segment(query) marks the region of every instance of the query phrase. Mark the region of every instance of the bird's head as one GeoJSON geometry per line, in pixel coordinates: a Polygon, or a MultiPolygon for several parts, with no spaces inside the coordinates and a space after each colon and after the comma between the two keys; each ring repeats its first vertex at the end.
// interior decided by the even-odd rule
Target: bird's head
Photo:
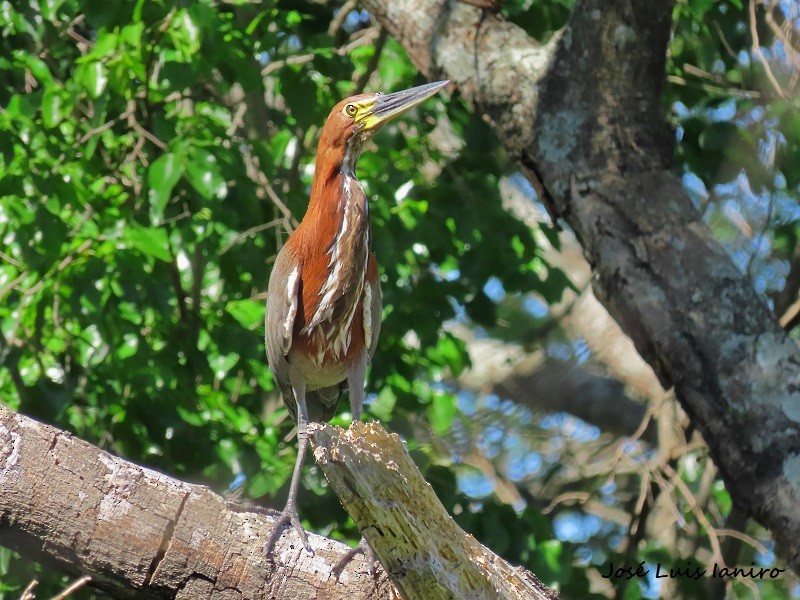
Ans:
{"type": "Polygon", "coordinates": [[[333,108],[324,126],[319,146],[320,152],[337,151],[341,152],[344,166],[352,170],[365,142],[387,122],[418,105],[441,90],[450,81],[446,80],[427,84],[388,94],[378,93],[360,94],[343,100],[333,108]]]}

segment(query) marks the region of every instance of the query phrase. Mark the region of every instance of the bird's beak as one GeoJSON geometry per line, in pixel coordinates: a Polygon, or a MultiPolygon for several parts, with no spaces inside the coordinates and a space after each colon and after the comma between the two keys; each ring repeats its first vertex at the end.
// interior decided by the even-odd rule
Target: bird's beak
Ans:
{"type": "Polygon", "coordinates": [[[418,105],[436,93],[449,83],[449,79],[419,86],[405,90],[377,96],[372,105],[362,119],[364,130],[373,131],[390,120],[418,105]]]}

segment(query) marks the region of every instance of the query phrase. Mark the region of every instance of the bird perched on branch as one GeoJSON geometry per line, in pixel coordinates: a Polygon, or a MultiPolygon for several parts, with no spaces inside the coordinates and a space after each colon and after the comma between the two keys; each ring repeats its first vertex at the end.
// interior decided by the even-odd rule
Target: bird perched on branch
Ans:
{"type": "Polygon", "coordinates": [[[371,250],[371,229],[367,196],[355,176],[356,162],[366,141],[385,123],[434,95],[449,82],[441,81],[390,94],[363,94],[346,99],[335,106],[323,127],[316,158],[316,170],[307,211],[301,223],[278,254],[269,280],[266,323],[266,346],[269,365],[289,412],[297,424],[298,452],[287,503],[266,544],[265,552],[270,555],[285,526],[292,525],[307,551],[312,551],[297,512],[296,501],[301,471],[308,443],[307,423],[328,421],[334,416],[341,393],[348,388],[352,418],[357,421],[362,410],[366,368],[375,351],[380,328],[382,303],[376,259],[371,250]]]}

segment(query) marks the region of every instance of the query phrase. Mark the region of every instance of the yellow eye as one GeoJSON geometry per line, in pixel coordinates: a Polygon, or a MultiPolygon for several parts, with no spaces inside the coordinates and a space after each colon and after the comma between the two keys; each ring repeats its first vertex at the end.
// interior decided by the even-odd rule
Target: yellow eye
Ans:
{"type": "Polygon", "coordinates": [[[345,113],[350,117],[355,117],[358,112],[358,108],[353,104],[347,104],[345,107],[345,113]]]}

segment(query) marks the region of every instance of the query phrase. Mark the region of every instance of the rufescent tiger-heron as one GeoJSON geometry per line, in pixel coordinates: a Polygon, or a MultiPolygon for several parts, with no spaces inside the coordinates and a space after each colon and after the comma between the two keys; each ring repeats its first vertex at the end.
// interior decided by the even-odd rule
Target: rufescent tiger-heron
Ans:
{"type": "MultiPolygon", "coordinates": [[[[306,215],[277,256],[269,281],[266,323],[266,346],[269,364],[286,406],[297,425],[298,450],[287,502],[267,541],[265,552],[269,557],[285,525],[292,525],[307,551],[313,552],[299,520],[296,503],[300,476],[308,444],[307,423],[326,422],[333,418],[340,395],[348,387],[352,419],[359,419],[363,404],[366,368],[375,351],[381,324],[382,301],[376,260],[371,248],[371,229],[367,196],[355,176],[356,163],[366,141],[385,123],[424,101],[442,89],[449,81],[440,81],[389,94],[375,93],[357,95],[344,100],[333,108],[322,130],[316,158],[316,169],[306,215]]],[[[371,558],[372,553],[362,540],[361,548],[371,558]]]]}

